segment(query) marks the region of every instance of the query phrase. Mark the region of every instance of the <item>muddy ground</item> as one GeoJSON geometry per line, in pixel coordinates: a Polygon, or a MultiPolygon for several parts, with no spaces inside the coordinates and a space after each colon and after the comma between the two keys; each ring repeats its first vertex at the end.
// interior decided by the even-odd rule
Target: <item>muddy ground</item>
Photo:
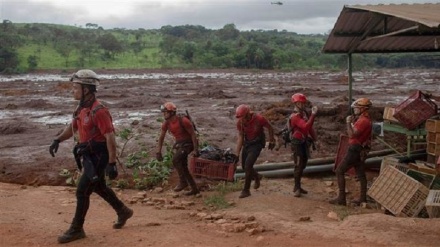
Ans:
{"type": "MultiPolygon", "coordinates": [[[[436,230],[440,225],[438,219],[407,219],[388,216],[379,208],[336,207],[327,203],[337,189],[331,171],[320,174],[308,174],[304,180],[304,187],[311,192],[303,198],[292,197],[293,178],[275,179],[265,178],[260,189],[252,192],[252,197],[238,200],[238,191],[227,195],[233,206],[227,209],[214,211],[203,203],[208,196],[216,192],[205,190],[200,198],[186,198],[170,193],[169,189],[175,181],[174,174],[162,192],[155,190],[141,196],[151,200],[167,201],[164,205],[135,202],[139,192],[131,189],[118,191],[119,195],[135,209],[135,216],[123,230],[117,231],[110,228],[115,213],[99,198],[94,196],[85,227],[89,238],[70,245],[75,246],[109,245],[160,246],[288,246],[295,244],[307,246],[436,246],[440,239],[436,230]],[[210,217],[212,213],[222,215],[223,221],[210,217]],[[339,215],[339,220],[327,216],[331,211],[339,215]],[[253,225],[244,230],[236,224],[253,225]],[[166,207],[180,204],[187,205],[182,207],[166,207]],[[352,215],[342,220],[344,215],[352,215]]],[[[175,102],[181,112],[188,110],[194,119],[200,132],[200,140],[223,149],[235,147],[236,135],[234,113],[235,107],[244,103],[266,116],[276,129],[281,129],[291,111],[290,96],[298,92],[304,93],[319,110],[315,125],[318,136],[317,150],[312,153],[313,158],[334,157],[337,150],[340,134],[344,132],[344,122],[348,109],[348,93],[347,76],[338,72],[287,72],[230,70],[226,71],[96,71],[103,76],[102,85],[98,89],[98,97],[111,111],[117,131],[131,128],[137,137],[128,142],[119,157],[124,164],[128,154],[141,150],[154,151],[159,132],[161,114],[158,106],[167,101],[175,102]]],[[[48,154],[48,147],[54,137],[65,127],[75,107],[68,78],[69,72],[38,73],[21,77],[0,77],[0,203],[2,211],[0,218],[1,246],[50,246],[56,244],[56,236],[66,229],[73,213],[75,200],[73,187],[66,187],[66,179],[58,174],[63,169],[76,171],[71,153],[73,139],[62,143],[55,159],[48,154]]],[[[440,74],[434,70],[379,70],[354,73],[353,97],[369,97],[373,102],[372,116],[375,121],[382,121],[383,107],[397,105],[418,89],[437,97],[440,74]]],[[[257,164],[290,161],[290,151],[282,146],[278,151],[263,150],[257,164]]],[[[384,139],[398,151],[405,152],[406,137],[386,132],[384,139]]],[[[349,178],[349,198],[356,197],[358,184],[349,178]]],[[[389,148],[375,140],[372,151],[389,148]]],[[[125,142],[118,137],[119,153],[125,142]]],[[[370,181],[378,173],[373,171],[369,173],[370,181]]],[[[199,180],[202,185],[212,181],[199,180]]]]}

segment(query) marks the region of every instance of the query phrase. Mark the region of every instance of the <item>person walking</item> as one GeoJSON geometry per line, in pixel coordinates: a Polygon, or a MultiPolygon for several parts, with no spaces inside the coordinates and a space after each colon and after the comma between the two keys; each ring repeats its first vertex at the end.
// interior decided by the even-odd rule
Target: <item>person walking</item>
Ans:
{"type": "Polygon", "coordinates": [[[359,205],[364,202],[366,202],[367,182],[365,171],[365,160],[370,149],[371,144],[372,126],[372,121],[369,114],[369,109],[372,105],[371,101],[367,98],[360,98],[351,104],[354,115],[347,116],[346,121],[347,132],[349,138],[348,143],[349,147],[347,152],[343,159],[335,171],[337,177],[339,193],[337,198],[330,200],[329,203],[339,205],[346,205],[345,178],[345,174],[350,168],[354,167],[356,171],[357,177],[360,183],[360,194],[359,199],[353,201],[354,204],[359,205]]]}
{"type": "Polygon", "coordinates": [[[69,229],[57,238],[59,243],[65,243],[86,237],[83,227],[85,219],[90,203],[90,195],[94,192],[110,204],[117,214],[117,220],[112,227],[118,229],[122,228],[133,214],[133,210],[129,208],[119,199],[111,188],[106,185],[105,177],[106,175],[111,179],[115,179],[118,175],[116,164],[116,144],[114,128],[111,116],[107,108],[98,101],[95,94],[100,81],[97,74],[93,70],[83,69],[73,74],[70,80],[73,84],[73,98],[80,101],[73,115],[72,121],[53,141],[49,148],[50,153],[54,158],[60,143],[70,138],[77,132],[79,136],[78,142],[74,149],[75,159],[79,169],[83,171],[78,183],[76,191],[76,196],[77,200],[75,214],[69,229]]]}
{"type": "Polygon", "coordinates": [[[262,176],[257,173],[254,168],[254,165],[262,150],[266,144],[264,129],[265,127],[268,131],[269,135],[269,144],[268,149],[271,150],[275,147],[274,133],[273,128],[266,118],[259,114],[253,112],[248,105],[242,104],[236,108],[236,118],[238,119],[236,125],[238,132],[236,151],[235,155],[239,157],[241,151],[241,163],[242,167],[245,172],[245,182],[244,187],[239,197],[240,198],[250,197],[250,188],[251,180],[255,180],[254,185],[254,189],[258,189],[260,186],[260,181],[262,176]]]}
{"type": "Polygon", "coordinates": [[[301,194],[307,194],[308,192],[301,187],[301,179],[309,158],[310,156],[310,147],[311,143],[316,141],[316,134],[313,128],[314,121],[318,110],[317,106],[312,106],[311,115],[305,109],[307,101],[306,96],[300,93],[292,94],[291,100],[294,105],[294,111],[290,116],[287,124],[290,131],[292,157],[294,162],[294,187],[293,191],[295,197],[301,197],[301,194]]]}
{"type": "Polygon", "coordinates": [[[195,157],[199,156],[198,147],[198,141],[193,124],[189,118],[187,117],[176,115],[177,107],[172,102],[168,102],[160,106],[160,109],[163,114],[165,120],[162,125],[160,136],[158,142],[156,157],[159,161],[163,161],[162,150],[163,143],[167,130],[176,139],[172,149],[173,151],[173,157],[172,162],[175,169],[177,170],[179,178],[179,184],[173,189],[176,193],[183,190],[189,185],[192,189],[184,194],[189,196],[199,194],[200,192],[193,178],[188,169],[188,157],[192,152],[195,157]]]}

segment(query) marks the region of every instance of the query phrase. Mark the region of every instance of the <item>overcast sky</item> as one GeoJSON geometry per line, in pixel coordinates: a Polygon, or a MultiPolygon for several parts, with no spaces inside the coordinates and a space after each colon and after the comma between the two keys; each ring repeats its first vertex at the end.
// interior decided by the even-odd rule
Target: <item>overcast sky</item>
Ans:
{"type": "Polygon", "coordinates": [[[302,34],[309,34],[328,33],[333,27],[344,5],[404,3],[434,3],[439,1],[425,0],[389,0],[385,1],[369,0],[240,0],[128,0],[0,0],[0,21],[8,20],[14,23],[51,23],[85,27],[86,22],[96,24],[106,29],[117,28],[136,29],[140,28],[149,29],[158,29],[166,25],[176,26],[181,25],[200,25],[210,29],[220,29],[226,24],[234,24],[238,30],[285,30],[302,34]],[[272,4],[280,1],[282,5],[272,4]]]}

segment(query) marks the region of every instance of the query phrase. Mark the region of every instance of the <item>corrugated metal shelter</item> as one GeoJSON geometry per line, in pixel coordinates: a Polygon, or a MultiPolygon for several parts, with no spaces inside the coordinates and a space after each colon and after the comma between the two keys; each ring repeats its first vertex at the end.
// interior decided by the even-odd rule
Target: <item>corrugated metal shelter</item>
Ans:
{"type": "Polygon", "coordinates": [[[344,7],[338,19],[323,48],[323,52],[328,53],[379,53],[402,52],[427,52],[440,51],[440,3],[434,4],[416,4],[386,5],[364,5],[344,6],[344,7]]]}
{"type": "Polygon", "coordinates": [[[440,52],[440,3],[432,3],[430,4],[402,4],[380,5],[362,5],[344,6],[322,50],[325,53],[348,53],[349,91],[349,99],[352,100],[352,53],[393,53],[416,52],[440,52]]]}

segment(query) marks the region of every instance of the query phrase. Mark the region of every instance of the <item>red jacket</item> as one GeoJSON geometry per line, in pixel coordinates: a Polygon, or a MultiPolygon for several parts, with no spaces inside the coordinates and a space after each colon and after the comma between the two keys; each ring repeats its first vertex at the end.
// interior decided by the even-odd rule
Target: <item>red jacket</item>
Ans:
{"type": "Polygon", "coordinates": [[[291,138],[294,138],[300,140],[306,140],[306,138],[310,136],[313,140],[316,140],[316,135],[313,126],[315,116],[313,113],[309,118],[308,115],[305,111],[299,111],[291,114],[289,123],[290,125],[291,134],[291,138]]]}
{"type": "Polygon", "coordinates": [[[98,100],[95,100],[91,107],[83,108],[79,111],[78,115],[72,121],[73,129],[78,130],[80,142],[81,143],[87,142],[93,140],[97,142],[106,142],[105,134],[109,133],[114,132],[114,127],[112,122],[112,118],[107,108],[103,107],[99,107],[100,103],[98,100]],[[97,110],[94,111],[95,107],[97,110]]]}
{"type": "Polygon", "coordinates": [[[349,144],[351,145],[358,144],[363,145],[367,144],[371,141],[372,123],[371,119],[368,113],[369,112],[364,112],[364,113],[360,115],[358,119],[355,122],[353,126],[353,131],[357,132],[358,134],[357,135],[353,135],[349,140],[349,144]]]}

